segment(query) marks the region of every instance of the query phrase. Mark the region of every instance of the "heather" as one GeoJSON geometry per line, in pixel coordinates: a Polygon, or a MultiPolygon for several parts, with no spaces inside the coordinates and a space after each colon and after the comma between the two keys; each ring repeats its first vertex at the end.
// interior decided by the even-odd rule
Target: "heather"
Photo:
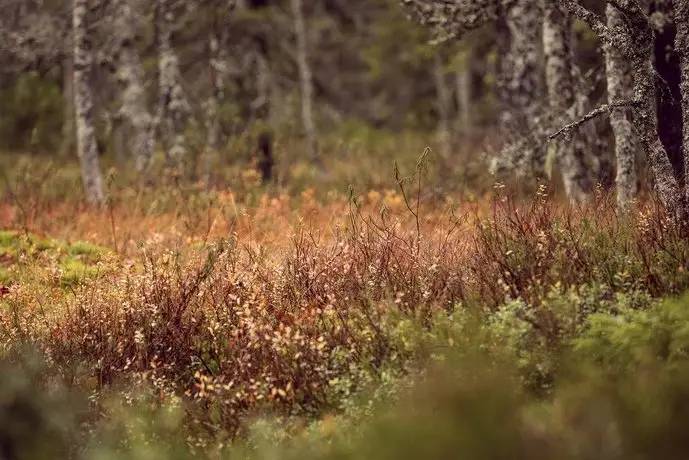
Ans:
{"type": "MultiPolygon", "coordinates": [[[[669,441],[668,452],[683,448],[671,429],[683,400],[685,353],[683,325],[689,244],[682,232],[651,198],[627,214],[618,211],[611,197],[601,192],[576,208],[550,196],[544,184],[531,198],[519,199],[500,186],[482,200],[440,200],[427,191],[427,157],[422,157],[407,176],[392,171],[389,189],[331,194],[320,203],[309,190],[295,197],[257,188],[246,192],[173,188],[168,197],[140,192],[140,200],[114,202],[102,211],[89,210],[76,201],[54,202],[49,191],[18,202],[8,191],[3,205],[6,229],[1,235],[3,292],[1,321],[3,357],[24,385],[4,390],[17,405],[24,398],[45,420],[51,443],[77,449],[70,454],[86,457],[124,450],[134,457],[148,451],[207,456],[288,454],[322,456],[476,455],[541,456],[547,451],[582,459],[610,429],[610,456],[652,448],[640,445],[635,429],[669,441]],[[75,418],[71,429],[55,442],[50,423],[53,404],[67,404],[64,397],[84,399],[60,414],[75,418]],[[425,418],[439,416],[440,428],[427,431],[425,418]],[[26,346],[42,364],[27,368],[26,346]],[[150,199],[169,200],[164,208],[151,211],[150,199]],[[49,403],[27,395],[38,391],[49,403]]],[[[36,433],[16,434],[11,442],[22,444],[36,433]]]]}

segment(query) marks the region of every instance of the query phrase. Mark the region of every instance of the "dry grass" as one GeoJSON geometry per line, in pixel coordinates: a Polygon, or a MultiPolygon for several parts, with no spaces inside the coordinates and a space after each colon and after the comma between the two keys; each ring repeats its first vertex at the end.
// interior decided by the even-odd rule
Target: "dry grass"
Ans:
{"type": "MultiPolygon", "coordinates": [[[[669,226],[651,201],[637,208],[632,216],[618,216],[610,197],[600,195],[578,210],[553,202],[542,188],[531,202],[517,204],[498,189],[492,199],[459,204],[427,194],[420,168],[408,179],[397,178],[396,190],[371,191],[362,196],[338,194],[317,198],[311,188],[295,197],[267,192],[237,195],[230,191],[205,191],[197,185],[172,185],[164,194],[118,189],[104,211],[87,210],[79,201],[56,202],[36,196],[6,196],[0,207],[0,226],[67,241],[82,240],[112,248],[118,255],[106,261],[102,275],[64,290],[46,291],[39,275],[28,283],[14,282],[1,302],[0,332],[5,353],[28,341],[39,348],[60,373],[75,385],[95,392],[94,402],[123,383],[146,382],[153,405],[182,400],[194,431],[233,437],[243,431],[245,417],[266,408],[288,416],[317,417],[341,408],[343,394],[354,394],[370,380],[381,379],[389,370],[402,375],[423,362],[398,331],[401,321],[411,320],[430,330],[437,316],[461,309],[489,315],[511,299],[522,299],[529,307],[524,317],[536,335],[554,346],[596,308],[556,310],[548,300],[553,292],[596,286],[595,304],[611,299],[616,293],[642,290],[656,297],[682,293],[689,285],[689,243],[683,234],[669,226]]],[[[35,263],[30,269],[47,276],[54,266],[35,263]]]]}

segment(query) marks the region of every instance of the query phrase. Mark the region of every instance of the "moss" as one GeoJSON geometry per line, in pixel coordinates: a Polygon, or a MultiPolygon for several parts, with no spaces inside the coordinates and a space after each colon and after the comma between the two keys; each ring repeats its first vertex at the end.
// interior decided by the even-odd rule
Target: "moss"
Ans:
{"type": "Polygon", "coordinates": [[[103,273],[102,267],[88,265],[76,260],[71,259],[62,263],[61,266],[62,273],[59,279],[59,286],[63,288],[75,287],[87,280],[97,278],[99,274],[103,273]]]}
{"type": "Polygon", "coordinates": [[[19,238],[19,233],[15,231],[8,231],[4,230],[0,232],[0,251],[8,247],[16,245],[19,238]]]}
{"type": "Polygon", "coordinates": [[[65,247],[68,255],[72,257],[85,256],[96,259],[101,257],[109,253],[111,251],[109,249],[92,244],[87,242],[81,241],[77,241],[65,247]]]}
{"type": "Polygon", "coordinates": [[[54,249],[58,246],[53,241],[47,240],[40,240],[35,243],[34,249],[39,252],[45,251],[47,250],[54,249]]]}
{"type": "Polygon", "coordinates": [[[51,276],[46,276],[46,272],[51,272],[58,270],[61,274],[57,279],[56,285],[63,288],[73,287],[104,272],[103,267],[94,266],[113,252],[107,248],[99,246],[83,241],[77,241],[70,244],[30,234],[26,235],[16,231],[0,231],[0,255],[8,255],[3,265],[0,265],[0,283],[5,284],[19,283],[23,284],[44,282],[45,279],[55,279],[51,276]],[[10,266],[21,264],[21,270],[11,270],[10,266]],[[21,263],[17,258],[21,255],[21,263]]]}
{"type": "Polygon", "coordinates": [[[12,280],[12,276],[10,272],[7,268],[0,265],[0,285],[5,285],[9,284],[12,280]]]}

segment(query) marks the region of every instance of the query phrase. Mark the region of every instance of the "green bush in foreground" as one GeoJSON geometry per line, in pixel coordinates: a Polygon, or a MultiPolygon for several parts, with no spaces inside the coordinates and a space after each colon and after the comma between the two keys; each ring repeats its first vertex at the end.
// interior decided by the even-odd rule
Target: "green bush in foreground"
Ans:
{"type": "MultiPolygon", "coordinates": [[[[125,458],[252,458],[361,459],[472,458],[511,459],[673,459],[686,458],[689,451],[686,427],[689,422],[689,295],[679,299],[653,303],[641,310],[622,300],[613,312],[599,312],[588,316],[577,333],[560,349],[560,369],[547,396],[535,394],[524,381],[522,364],[513,358],[516,350],[528,354],[527,345],[517,345],[505,335],[515,333],[504,320],[499,328],[495,323],[476,322],[467,316],[456,318],[440,327],[435,337],[416,338],[434,350],[432,363],[411,377],[392,379],[385,385],[395,396],[377,398],[373,392],[355,395],[343,413],[310,424],[291,419],[256,418],[243,442],[224,447],[209,438],[205,443],[185,443],[187,432],[178,403],[157,406],[151,411],[153,401],[128,390],[101,408],[109,414],[104,420],[86,419],[75,399],[58,386],[46,384],[47,368],[4,365],[0,391],[0,446],[5,458],[40,459],[49,453],[54,458],[74,457],[88,459],[125,458]],[[437,346],[442,341],[454,343],[440,352],[437,346]],[[75,439],[80,439],[81,450],[72,448],[75,439]],[[495,341],[496,334],[507,339],[495,341]]],[[[533,362],[542,356],[536,347],[533,362]]]]}
{"type": "MultiPolygon", "coordinates": [[[[686,436],[686,427],[689,422],[689,363],[686,352],[689,342],[689,295],[679,300],[662,302],[642,311],[621,304],[619,313],[598,313],[591,316],[561,356],[563,369],[554,383],[553,393],[545,399],[533,394],[523,385],[519,363],[510,364],[515,348],[496,345],[488,335],[473,336],[475,347],[447,353],[444,360],[423,375],[394,408],[380,410],[365,426],[348,426],[325,440],[318,437],[292,443],[293,449],[278,458],[358,459],[441,458],[549,459],[686,458],[689,453],[689,440],[686,436]]],[[[254,458],[267,458],[260,448],[254,458]]]]}

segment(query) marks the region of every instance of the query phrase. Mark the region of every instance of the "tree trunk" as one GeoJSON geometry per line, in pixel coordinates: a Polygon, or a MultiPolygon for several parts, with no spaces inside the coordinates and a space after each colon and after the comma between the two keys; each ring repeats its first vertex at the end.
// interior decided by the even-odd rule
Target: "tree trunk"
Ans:
{"type": "Polygon", "coordinates": [[[446,73],[443,59],[440,55],[436,54],[434,58],[434,71],[436,91],[436,106],[438,113],[438,119],[437,132],[441,156],[445,161],[450,158],[452,149],[451,142],[450,117],[451,93],[446,80],[446,73]]]}
{"type": "Polygon", "coordinates": [[[583,7],[577,0],[558,0],[574,15],[588,24],[607,45],[617,47],[629,61],[634,78],[633,97],[635,104],[633,114],[635,127],[640,141],[648,157],[655,181],[655,187],[664,206],[677,223],[685,222],[686,214],[684,195],[674,171],[666,150],[658,134],[658,126],[656,114],[655,85],[655,69],[653,68],[654,36],[648,17],[637,2],[625,2],[624,28],[609,29],[593,12],[583,7]]]}
{"type": "MultiPolygon", "coordinates": [[[[543,39],[546,64],[546,80],[550,107],[560,125],[565,123],[568,114],[574,113],[575,103],[571,42],[571,20],[562,7],[550,0],[543,0],[544,19],[543,24],[543,39]]],[[[560,167],[567,195],[571,201],[582,202],[591,189],[591,180],[584,157],[584,153],[581,142],[560,138],[556,140],[556,157],[560,167]]]]}
{"type": "Polygon", "coordinates": [[[660,78],[656,78],[656,97],[658,124],[658,133],[670,159],[674,173],[681,187],[684,183],[684,163],[682,153],[682,114],[680,85],[681,81],[681,75],[678,51],[675,47],[677,30],[676,21],[672,21],[673,11],[672,0],[653,0],[649,10],[658,24],[654,29],[655,44],[654,49],[654,65],[657,73],[660,78]]]}
{"type": "Polygon", "coordinates": [[[158,33],[160,112],[161,118],[160,122],[163,135],[163,147],[167,166],[181,167],[183,162],[187,160],[187,148],[185,133],[190,112],[189,105],[180,82],[181,77],[178,59],[172,44],[173,38],[174,17],[170,7],[170,0],[159,0],[158,4],[157,21],[158,33]]]}
{"type": "Polygon", "coordinates": [[[73,9],[72,16],[74,39],[74,70],[73,81],[74,87],[77,139],[77,148],[80,160],[86,200],[91,205],[102,205],[104,201],[103,183],[99,163],[98,150],[93,121],[93,97],[91,77],[92,57],[91,53],[92,43],[87,31],[88,0],[73,0],[73,9]]]}
{"type": "Polygon", "coordinates": [[[638,131],[641,143],[648,155],[651,168],[654,174],[656,188],[661,200],[668,211],[679,221],[683,221],[686,216],[684,205],[684,197],[666,150],[658,134],[658,125],[656,113],[655,90],[655,73],[652,61],[654,47],[653,32],[648,22],[639,18],[632,21],[632,28],[633,34],[628,42],[635,45],[627,51],[633,58],[631,62],[634,73],[634,97],[640,102],[640,106],[634,112],[634,121],[638,131]]]}
{"type": "Polygon", "coordinates": [[[225,88],[224,80],[225,56],[223,45],[223,41],[217,32],[217,24],[214,24],[214,29],[209,41],[210,63],[209,67],[211,80],[211,94],[207,102],[206,113],[207,132],[205,158],[205,183],[210,187],[213,165],[213,160],[217,157],[220,147],[220,107],[224,98],[225,88]]]}
{"type": "MultiPolygon", "coordinates": [[[[632,127],[630,109],[618,108],[611,111],[610,116],[610,121],[615,139],[617,202],[620,209],[627,209],[638,192],[636,158],[638,147],[638,142],[632,127]]],[[[604,44],[607,84],[608,102],[627,100],[632,98],[633,81],[632,70],[629,62],[619,49],[604,44]]],[[[621,28],[625,27],[622,15],[614,6],[608,5],[606,9],[607,24],[610,29],[621,28]]]]}
{"type": "MultiPolygon", "coordinates": [[[[575,139],[578,148],[589,153],[592,183],[606,191],[611,189],[614,185],[614,175],[615,169],[607,134],[609,123],[604,117],[599,117],[581,126],[578,135],[575,139]]],[[[596,92],[599,81],[603,81],[606,71],[591,70],[584,76],[576,58],[578,49],[582,42],[580,34],[572,33],[572,64],[574,83],[575,113],[576,117],[582,117],[595,108],[592,103],[592,97],[596,92]]]]}
{"type": "Polygon", "coordinates": [[[147,106],[147,97],[144,85],[144,73],[140,57],[136,47],[136,19],[128,0],[117,0],[115,7],[115,31],[119,40],[119,46],[117,50],[117,80],[121,90],[121,98],[120,119],[128,123],[131,130],[131,137],[127,139],[127,148],[129,156],[135,158],[135,166],[138,173],[143,173],[149,165],[153,155],[155,141],[152,117],[147,106]]]}
{"type": "Polygon", "coordinates": [[[302,8],[302,0],[291,0],[292,11],[294,16],[294,21],[296,38],[297,60],[299,71],[299,76],[301,91],[301,102],[303,127],[306,137],[308,148],[308,153],[311,159],[319,163],[321,160],[317,143],[317,134],[313,114],[313,79],[312,74],[308,60],[308,46],[307,33],[302,8]]]}
{"type": "MultiPolygon", "coordinates": [[[[497,92],[502,108],[500,121],[501,131],[505,139],[517,135],[532,131],[540,106],[541,81],[540,68],[538,60],[539,50],[542,43],[541,32],[541,13],[538,0],[515,0],[505,13],[504,19],[498,19],[498,40],[499,64],[497,80],[497,92]]],[[[518,153],[519,157],[511,160],[518,171],[531,174],[542,172],[545,160],[545,149],[539,147],[518,153]]]]}
{"type": "MultiPolygon", "coordinates": [[[[674,0],[674,14],[677,31],[675,40],[675,48],[679,54],[681,75],[681,104],[683,119],[683,157],[685,174],[689,171],[689,4],[684,0],[674,0]]],[[[685,199],[687,204],[689,204],[689,187],[685,176],[685,199]]]]}

